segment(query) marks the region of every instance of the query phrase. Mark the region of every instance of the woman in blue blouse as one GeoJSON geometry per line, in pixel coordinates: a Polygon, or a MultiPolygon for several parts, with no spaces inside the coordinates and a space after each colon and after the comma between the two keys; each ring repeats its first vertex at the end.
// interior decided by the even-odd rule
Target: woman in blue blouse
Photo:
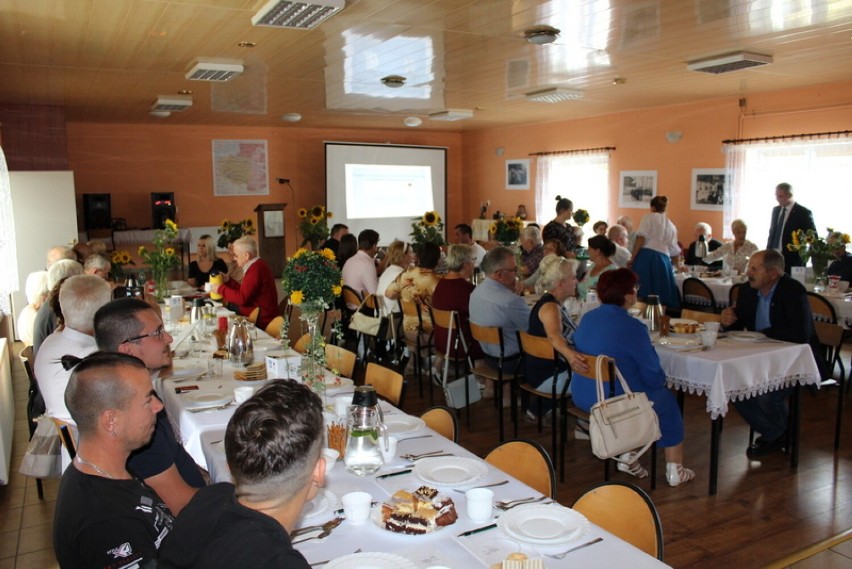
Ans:
{"type": "MultiPolygon", "coordinates": [[[[637,301],[637,276],[631,270],[623,268],[603,273],[600,277],[597,288],[601,306],[585,314],[573,338],[576,350],[591,355],[606,355],[612,357],[632,390],[646,393],[659,419],[662,438],[656,443],[664,449],[667,464],[666,477],[670,486],[677,486],[694,478],[694,472],[682,466],[684,429],[682,417],[674,396],[666,385],[666,378],[644,323],[629,315],[628,311],[637,301]]],[[[580,408],[588,411],[597,400],[595,381],[576,373],[570,385],[574,403],[580,408]]],[[[633,453],[626,453],[618,464],[620,470],[641,478],[648,476],[647,470],[641,466],[633,453]]],[[[616,382],[616,395],[623,394],[620,384],[616,382]]]]}

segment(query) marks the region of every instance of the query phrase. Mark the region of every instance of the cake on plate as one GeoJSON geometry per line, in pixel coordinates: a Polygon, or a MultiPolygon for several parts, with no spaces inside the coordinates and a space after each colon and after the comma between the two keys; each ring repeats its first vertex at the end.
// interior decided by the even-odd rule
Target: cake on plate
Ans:
{"type": "Polygon", "coordinates": [[[390,499],[381,505],[381,520],[385,529],[395,532],[415,535],[429,533],[440,527],[451,525],[457,520],[458,516],[452,499],[439,493],[436,489],[423,486],[412,492],[401,490],[397,491],[390,499]]]}

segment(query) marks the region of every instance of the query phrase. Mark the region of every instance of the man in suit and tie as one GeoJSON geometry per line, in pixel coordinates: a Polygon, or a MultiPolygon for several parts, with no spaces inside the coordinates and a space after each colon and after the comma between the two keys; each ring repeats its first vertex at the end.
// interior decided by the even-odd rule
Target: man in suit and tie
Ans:
{"type": "Polygon", "coordinates": [[[809,229],[816,230],[812,212],[794,201],[792,187],[789,183],[781,183],[776,187],[775,195],[779,205],[773,209],[767,249],[775,249],[783,255],[785,263],[785,269],[788,275],[791,271],[791,267],[805,265],[797,251],[789,251],[786,246],[792,242],[792,235],[794,231],[799,230],[807,231],[809,229]]]}

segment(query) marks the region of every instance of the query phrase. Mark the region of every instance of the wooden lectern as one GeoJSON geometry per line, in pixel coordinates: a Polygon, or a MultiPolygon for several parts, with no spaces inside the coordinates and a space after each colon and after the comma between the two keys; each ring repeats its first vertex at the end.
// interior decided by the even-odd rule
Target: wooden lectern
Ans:
{"type": "Polygon", "coordinates": [[[286,259],[284,210],[287,203],[275,203],[273,204],[259,204],[254,210],[257,214],[257,225],[258,231],[257,238],[259,249],[259,255],[269,266],[275,278],[281,278],[286,259]]]}

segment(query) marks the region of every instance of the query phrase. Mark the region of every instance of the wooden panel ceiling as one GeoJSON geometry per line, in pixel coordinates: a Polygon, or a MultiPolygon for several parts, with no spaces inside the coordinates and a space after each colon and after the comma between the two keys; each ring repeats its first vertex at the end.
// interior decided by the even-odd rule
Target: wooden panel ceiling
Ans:
{"type": "Polygon", "coordinates": [[[422,128],[463,130],[568,119],[710,98],[734,96],[852,79],[852,0],[348,0],[346,9],[311,31],[254,27],[249,20],[266,0],[0,0],[0,102],[63,105],[69,121],[280,126],[282,113],[300,112],[303,126],[404,128],[403,118],[414,115],[424,120],[422,128]],[[774,64],[720,75],[687,71],[688,61],[743,50],[774,56],[774,64]],[[225,85],[186,80],[184,75],[198,58],[223,58],[243,61],[246,72],[225,85]],[[192,90],[193,107],[162,120],[147,113],[158,95],[173,95],[182,90],[192,90]],[[546,86],[583,90],[583,99],[552,104],[528,102],[523,94],[546,86]],[[523,30],[543,23],[562,30],[555,44],[540,46],[526,43],[523,30]],[[449,108],[474,109],[474,119],[449,123],[428,120],[428,114],[449,108]],[[409,78],[401,89],[386,88],[379,80],[390,73],[409,78]],[[256,43],[252,49],[238,46],[243,41],[256,43]],[[613,85],[616,76],[626,83],[613,85]]]}

